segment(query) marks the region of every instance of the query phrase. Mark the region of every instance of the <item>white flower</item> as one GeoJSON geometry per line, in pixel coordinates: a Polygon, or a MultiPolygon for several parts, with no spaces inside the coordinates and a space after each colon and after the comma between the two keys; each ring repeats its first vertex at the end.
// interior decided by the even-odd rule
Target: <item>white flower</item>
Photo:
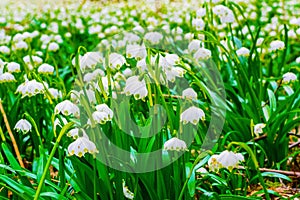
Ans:
{"type": "Polygon", "coordinates": [[[27,43],[21,40],[21,41],[16,42],[18,43],[13,44],[12,48],[14,49],[12,50],[23,50],[21,49],[26,50],[28,49],[28,47],[27,43]]]}
{"type": "Polygon", "coordinates": [[[8,72],[6,72],[0,75],[0,83],[11,82],[12,82],[16,81],[14,76],[10,73],[8,72]]]}
{"type": "Polygon", "coordinates": [[[244,159],[243,155],[239,153],[235,153],[231,151],[225,150],[220,154],[217,161],[221,163],[221,167],[224,168],[229,169],[227,170],[231,171],[234,169],[232,168],[237,168],[239,163],[240,162],[244,161],[244,159]]]}
{"type": "Polygon", "coordinates": [[[196,60],[202,59],[200,60],[206,59],[204,60],[211,58],[211,51],[208,49],[202,48],[200,48],[195,52],[194,57],[196,60]]]}
{"type": "Polygon", "coordinates": [[[295,74],[291,72],[288,72],[284,74],[283,77],[282,83],[286,84],[290,82],[291,80],[292,82],[297,80],[297,78],[296,74],[295,74]]]}
{"type": "Polygon", "coordinates": [[[260,124],[256,124],[254,127],[254,132],[257,136],[262,133],[263,133],[263,130],[262,129],[267,125],[263,123],[258,123],[260,124]]]}
{"type": "Polygon", "coordinates": [[[240,153],[236,153],[226,150],[219,155],[215,155],[211,156],[209,160],[208,159],[208,164],[210,171],[218,172],[220,168],[225,168],[232,172],[233,168],[237,168],[239,163],[244,161],[244,156],[240,153]]]}
{"type": "Polygon", "coordinates": [[[175,137],[174,137],[170,139],[164,143],[164,147],[163,149],[167,151],[186,151],[188,150],[185,141],[179,139],[175,137]]]}
{"type": "Polygon", "coordinates": [[[130,95],[134,95],[135,100],[142,99],[147,96],[148,92],[146,85],[144,80],[139,81],[139,76],[131,76],[133,77],[129,77],[126,81],[126,85],[124,91],[127,96],[130,95]]]}
{"type": "Polygon", "coordinates": [[[189,88],[185,89],[182,93],[182,95],[184,98],[196,100],[197,98],[197,94],[194,90],[193,88],[189,88]]]}
{"type": "Polygon", "coordinates": [[[132,75],[132,70],[129,68],[127,68],[122,72],[125,77],[133,76],[132,75]]]}
{"type": "Polygon", "coordinates": [[[130,44],[126,46],[126,56],[129,58],[136,58],[138,60],[142,59],[142,58],[146,57],[147,52],[146,51],[146,46],[145,48],[144,44],[140,45],[134,44],[130,44]]]}
{"type": "MultiPolygon", "coordinates": [[[[73,137],[73,139],[77,139],[79,136],[79,128],[73,128],[75,129],[71,129],[67,134],[68,137],[73,137]]],[[[84,131],[83,128],[82,131],[84,131]]]]}
{"type": "Polygon", "coordinates": [[[54,67],[46,63],[45,63],[41,65],[40,65],[38,69],[38,73],[45,74],[53,74],[54,70],[54,67]]]}
{"type": "Polygon", "coordinates": [[[250,52],[250,50],[244,47],[242,47],[236,51],[236,54],[239,56],[245,56],[245,57],[249,56],[250,52]]]}
{"type": "Polygon", "coordinates": [[[109,56],[109,66],[113,69],[120,69],[122,65],[126,63],[126,61],[125,57],[117,53],[111,53],[109,56]]]}
{"type": "MultiPolygon", "coordinates": [[[[97,123],[101,124],[105,124],[109,119],[109,117],[107,113],[105,112],[96,111],[94,112],[93,112],[92,116],[94,121],[97,123]]],[[[91,125],[90,119],[89,118],[87,124],[91,125]]]]}
{"type": "Polygon", "coordinates": [[[58,89],[53,88],[49,88],[48,90],[55,100],[56,99],[63,97],[62,96],[61,90],[60,92],[58,89]]]}
{"type": "Polygon", "coordinates": [[[219,155],[213,155],[209,158],[208,162],[209,170],[214,172],[218,172],[221,167],[221,163],[218,161],[219,155]]]}
{"type": "MultiPolygon", "coordinates": [[[[16,92],[20,93],[22,94],[22,98],[26,97],[24,96],[30,96],[28,97],[34,96],[38,94],[43,94],[44,92],[44,85],[42,83],[38,82],[34,79],[30,81],[29,82],[26,78],[25,82],[19,85],[16,92]]],[[[47,85],[45,82],[45,87],[47,87],[47,85]]]]}
{"type": "Polygon", "coordinates": [[[20,72],[20,64],[19,64],[15,62],[10,62],[7,64],[7,68],[8,72],[12,73],[15,72],[20,72]]]}
{"type": "Polygon", "coordinates": [[[26,119],[22,119],[18,121],[15,126],[14,129],[19,132],[20,131],[22,131],[24,134],[28,132],[29,131],[31,131],[32,127],[32,126],[26,119]]]}
{"type": "Polygon", "coordinates": [[[197,51],[200,47],[201,41],[199,40],[193,40],[189,43],[188,47],[188,51],[191,53],[197,51]]]}
{"type": "Polygon", "coordinates": [[[213,13],[220,17],[221,23],[230,23],[234,22],[235,18],[234,20],[234,15],[232,11],[232,9],[231,11],[228,7],[221,5],[215,5],[217,6],[213,7],[213,13]]]}
{"type": "Polygon", "coordinates": [[[270,44],[270,46],[269,50],[272,51],[281,50],[285,48],[285,46],[284,42],[279,40],[274,40],[276,41],[272,41],[270,44]]]}
{"type": "Polygon", "coordinates": [[[68,146],[68,151],[70,156],[74,155],[74,154],[79,157],[81,157],[85,155],[85,153],[88,153],[93,154],[98,153],[98,151],[95,144],[91,141],[89,139],[87,135],[83,135],[82,137],[79,137],[73,142],[68,146]]]}
{"type": "Polygon", "coordinates": [[[204,17],[206,14],[206,9],[204,8],[199,8],[196,12],[197,17],[204,17]]]}
{"type": "Polygon", "coordinates": [[[10,54],[10,49],[6,46],[0,46],[0,52],[4,54],[10,54]]]}
{"type": "Polygon", "coordinates": [[[195,125],[199,122],[199,119],[204,120],[205,120],[205,114],[202,109],[201,109],[197,107],[193,106],[187,109],[183,112],[181,113],[180,117],[180,121],[184,123],[183,124],[191,123],[195,125]]]}
{"type": "Polygon", "coordinates": [[[87,97],[90,103],[92,104],[96,103],[96,98],[94,90],[90,89],[86,89],[86,93],[85,94],[83,90],[82,90],[78,93],[80,94],[87,97]]]}
{"type": "Polygon", "coordinates": [[[64,100],[66,101],[61,102],[56,105],[54,110],[56,115],[57,114],[62,113],[63,115],[68,116],[72,114],[76,117],[79,117],[79,107],[70,101],[68,100],[64,100]]]}
{"type": "MultiPolygon", "coordinates": [[[[103,60],[102,55],[98,52],[88,52],[83,55],[85,56],[79,56],[79,62],[80,68],[83,72],[86,68],[90,68],[90,69],[94,67],[103,60]]],[[[76,61],[75,63],[76,56],[75,58],[73,58],[72,63],[75,67],[76,61]]]]}
{"type": "Polygon", "coordinates": [[[113,118],[113,111],[105,104],[101,104],[96,106],[96,110],[100,112],[104,112],[107,113],[109,121],[110,120],[113,118]]]}
{"type": "Polygon", "coordinates": [[[162,40],[163,36],[161,33],[157,32],[149,32],[145,34],[144,38],[150,42],[152,44],[157,44],[162,40]]]}
{"type": "Polygon", "coordinates": [[[300,62],[300,56],[296,58],[295,62],[299,64],[300,62]]]}
{"type": "Polygon", "coordinates": [[[59,45],[55,42],[51,42],[48,47],[48,51],[50,51],[54,52],[58,50],[59,49],[59,45]]]}
{"type": "Polygon", "coordinates": [[[122,180],[123,192],[124,196],[128,199],[132,199],[130,200],[134,199],[134,193],[133,193],[129,190],[127,186],[125,186],[125,182],[126,181],[122,180]]]}
{"type": "Polygon", "coordinates": [[[25,63],[29,68],[31,70],[35,67],[31,65],[33,64],[34,65],[38,65],[42,63],[43,62],[42,58],[41,58],[37,56],[31,56],[31,58],[30,57],[28,54],[27,56],[23,57],[23,60],[25,63]],[[31,59],[32,59],[33,63],[31,63],[31,59]]]}
{"type": "Polygon", "coordinates": [[[209,172],[203,167],[200,168],[195,171],[198,173],[205,174],[209,172]]]}
{"type": "Polygon", "coordinates": [[[200,18],[196,18],[192,20],[192,26],[196,28],[196,30],[197,30],[200,31],[198,30],[203,30],[205,26],[205,22],[200,18]]]}

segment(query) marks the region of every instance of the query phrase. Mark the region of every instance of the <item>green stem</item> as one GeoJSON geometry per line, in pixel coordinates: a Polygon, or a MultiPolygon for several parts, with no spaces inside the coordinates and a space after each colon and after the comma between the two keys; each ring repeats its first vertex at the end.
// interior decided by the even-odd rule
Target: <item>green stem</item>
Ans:
{"type": "Polygon", "coordinates": [[[74,123],[72,122],[70,122],[64,126],[61,131],[57,139],[49,156],[45,167],[40,181],[35,195],[34,198],[34,200],[38,200],[40,194],[49,168],[51,163],[52,159],[53,158],[57,148],[58,148],[60,142],[62,137],[67,131],[74,123]]]}
{"type": "Polygon", "coordinates": [[[190,170],[186,180],[181,190],[180,194],[178,198],[178,200],[181,200],[183,197],[185,189],[192,174],[195,167],[199,162],[202,159],[207,155],[207,152],[204,152],[202,153],[197,157],[192,166],[191,170],[190,170]]]}

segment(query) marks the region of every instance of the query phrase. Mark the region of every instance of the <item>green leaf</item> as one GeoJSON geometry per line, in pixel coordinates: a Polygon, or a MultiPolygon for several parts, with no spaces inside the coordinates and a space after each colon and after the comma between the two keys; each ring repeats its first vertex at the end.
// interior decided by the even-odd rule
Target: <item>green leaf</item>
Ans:
{"type": "Polygon", "coordinates": [[[273,91],[269,89],[267,89],[268,94],[269,98],[270,108],[272,112],[275,112],[276,110],[276,99],[275,95],[273,91]]]}
{"type": "Polygon", "coordinates": [[[194,172],[192,172],[190,177],[188,181],[188,188],[190,196],[193,197],[195,193],[196,183],[195,176],[195,172],[192,168],[193,166],[193,164],[189,162],[185,164],[186,168],[185,166],[186,172],[186,174],[189,174],[192,169],[193,171],[194,172]]]}

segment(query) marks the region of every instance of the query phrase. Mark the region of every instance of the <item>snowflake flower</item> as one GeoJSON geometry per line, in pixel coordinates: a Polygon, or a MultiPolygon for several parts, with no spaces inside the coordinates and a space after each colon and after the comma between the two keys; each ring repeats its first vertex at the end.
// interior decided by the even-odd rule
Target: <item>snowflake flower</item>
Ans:
{"type": "MultiPolygon", "coordinates": [[[[26,78],[25,82],[19,85],[16,92],[22,94],[22,98],[26,97],[24,96],[30,96],[28,97],[34,96],[38,94],[43,94],[44,92],[44,85],[42,83],[38,82],[35,79],[28,81],[26,78]]],[[[47,87],[47,85],[45,82],[45,87],[47,87]]]]}
{"type": "Polygon", "coordinates": [[[18,121],[15,126],[14,129],[19,132],[20,131],[21,131],[25,134],[30,131],[31,131],[32,127],[32,126],[26,119],[22,119],[18,121]]]}
{"type": "Polygon", "coordinates": [[[272,41],[270,44],[270,46],[269,50],[272,51],[281,50],[285,48],[285,46],[284,42],[279,40],[274,40],[276,41],[272,41]]]}
{"type": "Polygon", "coordinates": [[[185,141],[179,139],[175,137],[174,137],[170,139],[164,143],[164,147],[163,149],[167,151],[186,151],[188,150],[185,141]]]}
{"type": "Polygon", "coordinates": [[[181,113],[180,117],[180,121],[184,123],[183,124],[191,123],[195,125],[199,122],[200,118],[201,120],[205,120],[205,114],[202,109],[201,109],[197,107],[193,106],[187,109],[183,112],[181,113]]]}
{"type": "Polygon", "coordinates": [[[131,76],[133,77],[129,77],[126,81],[126,83],[124,91],[127,96],[130,95],[134,95],[135,100],[142,99],[147,96],[148,92],[146,85],[144,80],[139,81],[139,76],[131,76]]]}
{"type": "Polygon", "coordinates": [[[296,81],[297,79],[297,78],[296,74],[295,74],[291,72],[288,72],[284,74],[283,77],[282,83],[285,84],[289,83],[290,82],[296,81]]]}
{"type": "Polygon", "coordinates": [[[79,107],[70,101],[69,100],[65,100],[62,102],[58,103],[55,107],[54,112],[55,110],[55,114],[57,114],[61,113],[66,116],[68,116],[72,114],[76,117],[79,117],[79,107]]]}
{"type": "Polygon", "coordinates": [[[15,82],[16,81],[14,76],[10,73],[8,72],[4,72],[6,73],[0,74],[0,83],[2,83],[15,82]]]}
{"type": "Polygon", "coordinates": [[[194,90],[193,88],[189,88],[185,89],[182,93],[182,95],[184,98],[196,100],[197,98],[197,94],[194,90]]]}
{"type": "Polygon", "coordinates": [[[93,154],[98,153],[98,151],[95,144],[91,141],[89,139],[87,135],[85,134],[81,137],[79,137],[73,142],[68,146],[68,151],[70,156],[75,155],[79,157],[81,157],[85,155],[87,153],[93,154]]]}
{"type": "Polygon", "coordinates": [[[38,73],[45,74],[53,74],[54,70],[54,67],[46,63],[43,63],[43,64],[39,66],[38,71],[38,73]]]}

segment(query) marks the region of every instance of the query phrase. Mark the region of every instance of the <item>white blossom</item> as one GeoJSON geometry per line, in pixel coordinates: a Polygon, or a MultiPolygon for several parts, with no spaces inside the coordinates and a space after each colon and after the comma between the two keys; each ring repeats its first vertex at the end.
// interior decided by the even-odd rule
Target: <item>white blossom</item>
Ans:
{"type": "Polygon", "coordinates": [[[295,74],[291,72],[288,72],[283,75],[282,83],[286,84],[290,82],[296,81],[297,79],[297,78],[296,74],[295,74]]]}
{"type": "Polygon", "coordinates": [[[181,140],[176,137],[174,137],[170,139],[164,143],[164,147],[163,149],[167,151],[186,151],[188,150],[185,141],[181,140]]]}
{"type": "Polygon", "coordinates": [[[19,132],[20,131],[22,131],[24,134],[30,131],[31,131],[32,127],[32,126],[26,119],[22,119],[18,121],[15,126],[14,129],[19,132]]]}
{"type": "MultiPolygon", "coordinates": [[[[25,82],[19,85],[16,92],[20,93],[22,94],[22,98],[26,97],[24,96],[30,96],[28,97],[34,96],[38,94],[43,94],[44,92],[44,85],[41,83],[36,81],[35,79],[31,80],[30,81],[26,79],[25,82]]],[[[45,82],[45,87],[47,87],[47,85],[45,82]]]]}
{"type": "Polygon", "coordinates": [[[98,153],[98,151],[95,144],[91,141],[89,139],[87,135],[85,134],[81,137],[79,137],[73,142],[68,146],[68,151],[70,156],[75,155],[79,157],[81,157],[85,155],[87,153],[93,154],[98,153]]]}
{"type": "Polygon", "coordinates": [[[56,105],[54,110],[55,114],[59,114],[60,113],[66,116],[68,116],[72,114],[76,117],[79,117],[79,107],[70,101],[68,100],[64,100],[64,101],[59,103],[56,105]]]}
{"type": "Polygon", "coordinates": [[[243,56],[248,57],[250,54],[250,50],[244,47],[242,47],[236,51],[236,54],[239,56],[243,56]]]}
{"type": "Polygon", "coordinates": [[[202,109],[201,109],[197,107],[193,106],[187,109],[183,112],[181,113],[180,117],[180,121],[184,123],[183,124],[191,123],[195,125],[199,122],[200,118],[201,120],[205,120],[205,114],[202,109]]]}
{"type": "Polygon", "coordinates": [[[274,40],[276,41],[272,41],[270,44],[269,52],[270,51],[272,51],[281,50],[285,48],[285,46],[284,42],[279,40],[274,40]]]}
{"type": "Polygon", "coordinates": [[[185,98],[190,99],[197,100],[197,94],[194,90],[193,88],[189,88],[185,89],[182,93],[182,96],[185,98]]]}
{"type": "Polygon", "coordinates": [[[15,82],[16,81],[14,75],[10,74],[12,73],[6,72],[2,74],[0,74],[0,83],[2,83],[15,82]]]}
{"type": "Polygon", "coordinates": [[[147,96],[148,92],[146,85],[144,80],[139,80],[139,76],[131,76],[133,77],[129,77],[126,81],[126,85],[124,91],[126,95],[134,95],[135,100],[142,99],[147,96]]]}
{"type": "Polygon", "coordinates": [[[39,66],[38,71],[38,73],[43,74],[53,74],[54,70],[54,67],[46,63],[43,63],[43,64],[39,66]]]}

